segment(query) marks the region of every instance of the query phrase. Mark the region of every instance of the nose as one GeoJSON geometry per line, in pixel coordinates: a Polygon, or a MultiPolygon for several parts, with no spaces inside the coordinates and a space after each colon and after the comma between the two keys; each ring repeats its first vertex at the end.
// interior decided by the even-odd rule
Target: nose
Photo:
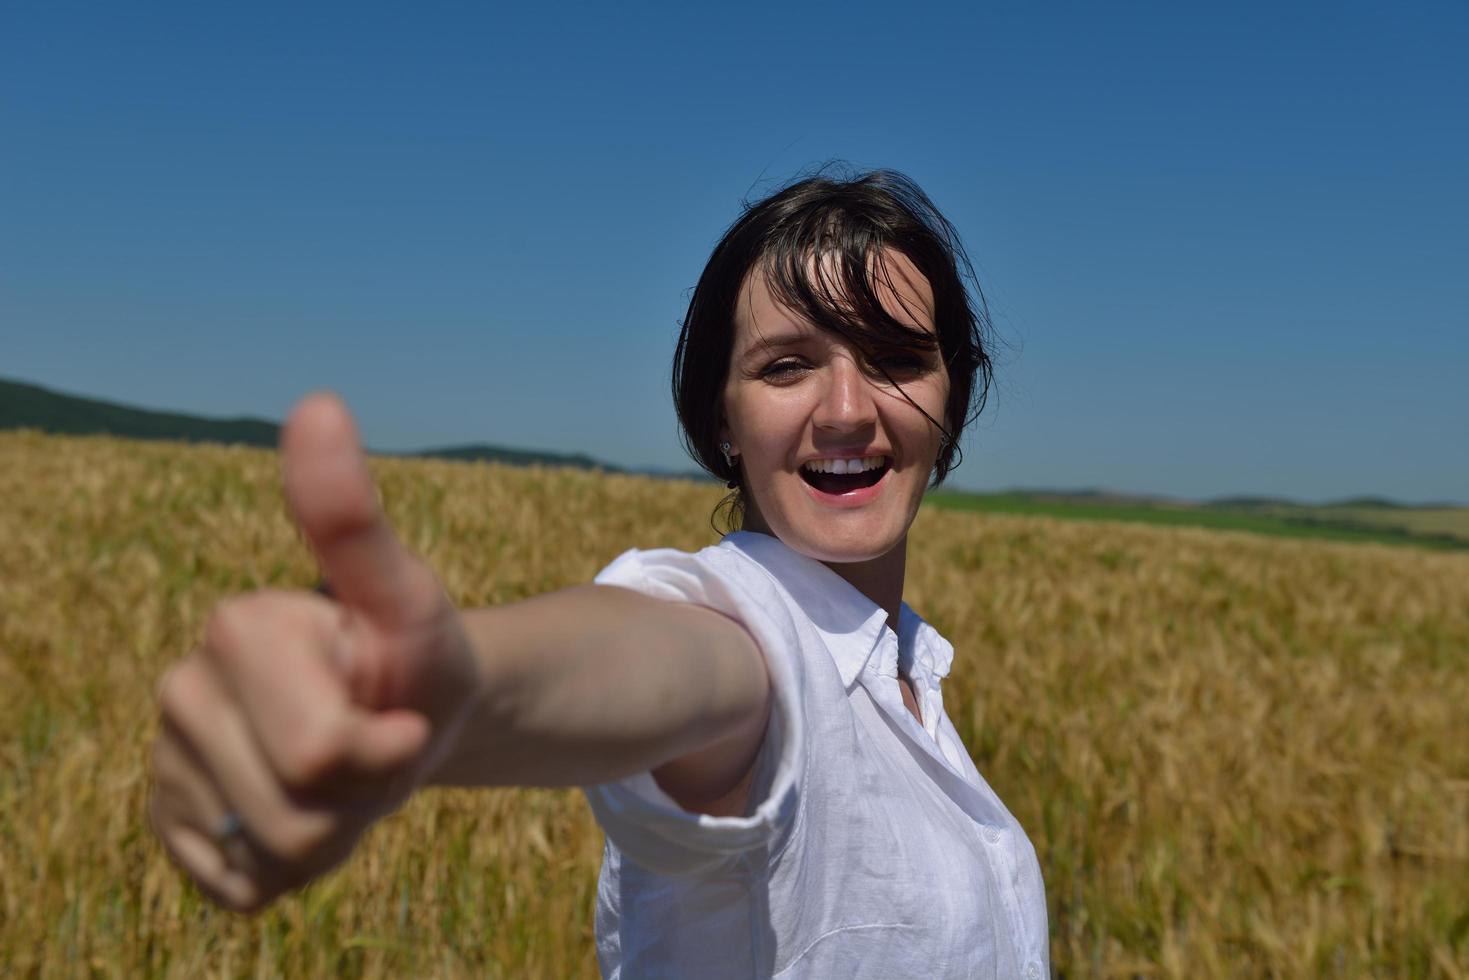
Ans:
{"type": "Polygon", "coordinates": [[[852,358],[842,356],[833,358],[827,375],[827,381],[813,415],[813,423],[817,428],[838,431],[851,431],[873,423],[877,415],[872,384],[852,358]]]}

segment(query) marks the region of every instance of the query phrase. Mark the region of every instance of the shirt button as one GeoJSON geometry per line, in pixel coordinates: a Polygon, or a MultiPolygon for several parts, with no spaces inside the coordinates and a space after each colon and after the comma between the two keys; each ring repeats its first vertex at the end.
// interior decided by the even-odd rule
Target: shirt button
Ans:
{"type": "Polygon", "coordinates": [[[993,826],[985,826],[983,832],[984,838],[991,844],[998,844],[1001,838],[1001,831],[997,828],[993,826]]]}
{"type": "Polygon", "coordinates": [[[1040,980],[1042,973],[1041,965],[1037,961],[1032,961],[1027,964],[1025,972],[1028,980],[1040,980]]]}

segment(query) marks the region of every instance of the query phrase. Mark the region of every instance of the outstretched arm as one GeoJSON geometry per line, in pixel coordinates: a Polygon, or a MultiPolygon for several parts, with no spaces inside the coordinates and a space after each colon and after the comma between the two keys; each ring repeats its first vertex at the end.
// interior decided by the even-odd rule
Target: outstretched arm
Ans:
{"type": "Polygon", "coordinates": [[[154,790],[149,804],[153,827],[175,860],[220,904],[240,910],[255,910],[343,861],[366,828],[424,784],[553,785],[596,783],[650,768],[667,793],[686,808],[721,813],[739,810],[769,713],[770,691],[763,660],[745,629],[711,610],[655,599],[612,586],[582,586],[509,605],[462,614],[452,606],[432,570],[405,549],[382,516],[350,416],[334,396],[314,396],[298,405],[281,436],[286,492],[291,512],[333,586],[335,601],[311,593],[268,590],[226,600],[211,615],[201,647],[171,669],[160,684],[161,726],[153,752],[154,790]]]}
{"type": "Polygon", "coordinates": [[[744,801],[727,799],[750,769],[767,723],[771,691],[762,657],[745,628],[711,609],[653,598],[617,586],[584,585],[513,604],[468,612],[462,617],[482,671],[482,692],[451,750],[430,777],[433,782],[462,785],[575,785],[602,782],[651,768],[664,791],[689,810],[740,808],[744,801]]]}

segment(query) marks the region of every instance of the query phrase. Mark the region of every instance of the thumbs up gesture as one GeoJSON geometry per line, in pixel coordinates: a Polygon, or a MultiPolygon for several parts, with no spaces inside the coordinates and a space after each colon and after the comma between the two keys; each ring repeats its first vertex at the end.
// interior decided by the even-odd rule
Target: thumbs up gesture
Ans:
{"type": "Polygon", "coordinates": [[[295,406],[281,438],[286,497],[292,516],[315,553],[332,596],[270,589],[228,599],[212,611],[201,646],[170,670],[159,685],[161,725],[153,753],[154,788],[149,807],[153,828],[175,861],[217,902],[236,911],[253,911],[342,862],[371,823],[401,805],[450,746],[479,690],[479,670],[458,613],[429,567],[405,549],[380,511],[352,418],[337,397],[318,393],[295,406]]]}

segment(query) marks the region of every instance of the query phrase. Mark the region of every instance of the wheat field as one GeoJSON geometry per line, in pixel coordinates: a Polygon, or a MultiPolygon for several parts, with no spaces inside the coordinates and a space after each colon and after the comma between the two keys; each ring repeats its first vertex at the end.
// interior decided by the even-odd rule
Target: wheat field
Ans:
{"type": "MultiPolygon", "coordinates": [[[[1055,972],[1064,977],[1469,977],[1469,556],[1190,530],[925,511],[913,529],[907,599],[956,645],[945,705],[980,767],[1035,842],[1046,881],[1055,972]]],[[[310,585],[316,574],[283,511],[276,457],[268,451],[0,432],[0,975],[23,977],[595,977],[590,922],[602,837],[576,791],[429,791],[377,827],[344,868],[254,919],[217,912],[177,875],[146,828],[147,748],[157,724],[152,689],[166,665],[191,648],[214,601],[243,589],[310,585]]],[[[708,521],[718,487],[573,471],[374,458],[388,513],[407,542],[436,567],[455,600],[466,606],[507,601],[586,580],[628,546],[698,548],[715,540],[708,521]]]]}

